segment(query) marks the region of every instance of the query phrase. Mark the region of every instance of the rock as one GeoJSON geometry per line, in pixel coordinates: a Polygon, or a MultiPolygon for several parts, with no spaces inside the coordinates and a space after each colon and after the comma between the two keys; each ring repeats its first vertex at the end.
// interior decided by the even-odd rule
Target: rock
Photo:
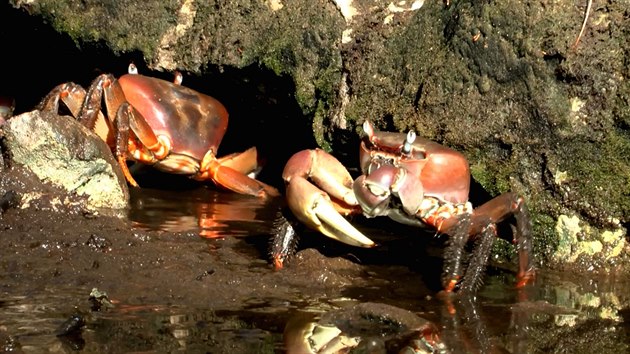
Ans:
{"type": "MultiPolygon", "coordinates": [[[[128,207],[129,195],[127,184],[118,165],[106,143],[71,117],[40,111],[31,111],[11,118],[2,128],[4,136],[3,144],[9,158],[9,166],[19,164],[34,173],[41,181],[56,187],[70,195],[86,200],[86,207],[93,211],[121,210],[128,207]]],[[[38,196],[31,194],[21,199],[23,204],[38,196]]]]}

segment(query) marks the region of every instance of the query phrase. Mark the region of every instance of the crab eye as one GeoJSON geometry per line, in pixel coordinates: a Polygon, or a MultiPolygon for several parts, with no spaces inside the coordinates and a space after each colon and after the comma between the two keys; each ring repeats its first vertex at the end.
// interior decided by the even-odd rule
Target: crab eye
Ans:
{"type": "Polygon", "coordinates": [[[134,63],[130,63],[128,67],[128,73],[131,74],[138,74],[138,70],[136,65],[134,63]]]}
{"type": "Polygon", "coordinates": [[[412,144],[413,144],[416,138],[416,133],[412,130],[410,130],[407,135],[404,143],[402,149],[402,153],[405,154],[409,154],[411,151],[412,144]]]}
{"type": "Polygon", "coordinates": [[[374,134],[374,129],[370,121],[369,120],[365,120],[362,126],[363,129],[369,138],[371,141],[374,134]]]}

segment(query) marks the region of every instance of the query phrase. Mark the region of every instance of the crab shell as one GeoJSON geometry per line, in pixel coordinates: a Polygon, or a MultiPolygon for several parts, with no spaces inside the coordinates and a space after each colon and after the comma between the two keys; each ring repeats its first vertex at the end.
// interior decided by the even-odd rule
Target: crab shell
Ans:
{"type": "Polygon", "coordinates": [[[360,163],[362,174],[353,184],[354,193],[365,215],[371,217],[385,215],[395,218],[391,213],[397,210],[390,205],[392,196],[399,199],[403,209],[407,215],[413,216],[420,210],[423,200],[429,196],[448,203],[465,203],[468,199],[470,184],[470,169],[467,160],[461,153],[432,141],[417,136],[413,133],[398,133],[375,131],[370,122],[366,121],[362,127],[367,134],[360,145],[360,163]]]}

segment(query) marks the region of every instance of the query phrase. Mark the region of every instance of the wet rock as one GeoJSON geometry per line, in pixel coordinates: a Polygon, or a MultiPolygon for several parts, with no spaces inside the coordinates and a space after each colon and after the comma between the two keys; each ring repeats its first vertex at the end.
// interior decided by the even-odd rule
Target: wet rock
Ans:
{"type": "MultiPolygon", "coordinates": [[[[10,165],[18,165],[30,171],[43,182],[53,186],[66,193],[57,196],[62,204],[74,197],[85,201],[88,210],[105,212],[125,209],[128,205],[129,195],[125,180],[108,146],[98,137],[71,117],[61,116],[47,112],[31,111],[11,118],[3,127],[4,136],[3,145],[9,158],[10,165]]],[[[27,190],[22,197],[22,207],[35,200],[40,199],[43,195],[27,190]]]]}
{"type": "Polygon", "coordinates": [[[55,336],[65,336],[69,335],[74,334],[80,331],[83,326],[85,325],[85,321],[82,315],[76,314],[71,316],[59,326],[55,332],[55,336]]]}

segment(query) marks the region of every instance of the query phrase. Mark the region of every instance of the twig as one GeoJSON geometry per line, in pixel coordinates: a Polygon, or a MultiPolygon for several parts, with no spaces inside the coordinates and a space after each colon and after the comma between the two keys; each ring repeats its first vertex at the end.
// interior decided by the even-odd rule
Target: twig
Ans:
{"type": "Polygon", "coordinates": [[[591,10],[592,4],[592,0],[588,0],[581,29],[573,45],[573,49],[576,49],[583,34],[584,33],[588,18],[591,10]]]}

